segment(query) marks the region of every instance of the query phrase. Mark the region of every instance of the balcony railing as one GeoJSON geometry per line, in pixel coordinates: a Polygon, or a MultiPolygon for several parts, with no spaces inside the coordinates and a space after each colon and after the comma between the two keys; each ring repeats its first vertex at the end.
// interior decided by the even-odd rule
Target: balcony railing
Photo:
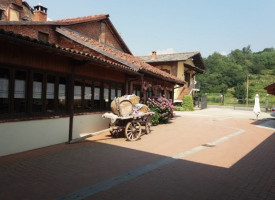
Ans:
{"type": "Polygon", "coordinates": [[[193,91],[200,91],[200,83],[199,83],[195,81],[193,82],[191,82],[189,86],[189,94],[193,91]]]}

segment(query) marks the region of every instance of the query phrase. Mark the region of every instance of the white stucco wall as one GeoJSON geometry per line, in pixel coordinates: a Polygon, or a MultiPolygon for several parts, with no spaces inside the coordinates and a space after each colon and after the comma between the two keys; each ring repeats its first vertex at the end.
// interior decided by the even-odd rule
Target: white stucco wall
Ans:
{"type": "MultiPolygon", "coordinates": [[[[12,154],[44,147],[56,144],[64,143],[68,141],[69,129],[69,117],[65,118],[50,119],[14,122],[0,123],[0,156],[12,154]]],[[[102,114],[89,114],[87,115],[82,115],[74,116],[73,131],[73,139],[79,138],[91,133],[103,130],[108,128],[109,124],[109,120],[101,118],[102,114]]]]}
{"type": "Polygon", "coordinates": [[[12,154],[25,151],[43,147],[56,144],[63,143],[68,141],[69,123],[69,118],[60,118],[58,119],[37,120],[16,122],[0,123],[0,156],[12,154]]]}
{"type": "Polygon", "coordinates": [[[109,126],[109,119],[104,119],[102,118],[102,114],[92,114],[88,115],[79,115],[74,117],[73,130],[73,139],[74,139],[85,136],[87,134],[103,130],[103,129],[107,129],[109,126]]]}

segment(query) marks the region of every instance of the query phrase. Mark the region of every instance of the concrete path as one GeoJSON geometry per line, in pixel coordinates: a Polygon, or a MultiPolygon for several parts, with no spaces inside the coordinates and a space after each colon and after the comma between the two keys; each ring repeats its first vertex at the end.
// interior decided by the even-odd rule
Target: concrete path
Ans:
{"type": "Polygon", "coordinates": [[[0,199],[68,199],[72,200],[79,199],[132,199],[239,199],[275,199],[275,121],[269,118],[269,114],[261,113],[257,121],[252,111],[244,111],[214,108],[192,112],[176,112],[176,117],[169,124],[161,125],[152,128],[152,133],[148,135],[143,135],[139,141],[129,142],[122,138],[111,138],[108,132],[71,145],[62,144],[0,158],[0,199]]]}

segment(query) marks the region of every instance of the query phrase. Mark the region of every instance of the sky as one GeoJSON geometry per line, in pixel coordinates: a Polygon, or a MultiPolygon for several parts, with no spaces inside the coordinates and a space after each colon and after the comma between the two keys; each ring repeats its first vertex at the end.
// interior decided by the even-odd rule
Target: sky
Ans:
{"type": "Polygon", "coordinates": [[[202,57],[206,57],[215,52],[225,55],[229,54],[232,50],[239,49],[250,45],[253,52],[262,51],[264,48],[275,47],[275,0],[198,0],[194,1],[190,0],[56,0],[26,0],[32,8],[39,3],[48,8],[48,18],[53,20],[86,16],[97,14],[110,14],[110,19],[125,42],[134,55],[138,56],[151,54],[152,50],[158,53],[175,53],[197,51],[201,52],[202,57]]]}

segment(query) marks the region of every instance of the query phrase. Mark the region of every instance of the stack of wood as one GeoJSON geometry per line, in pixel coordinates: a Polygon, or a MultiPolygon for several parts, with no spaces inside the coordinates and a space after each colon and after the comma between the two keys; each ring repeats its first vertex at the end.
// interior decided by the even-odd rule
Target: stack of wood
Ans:
{"type": "MultiPolygon", "coordinates": [[[[139,96],[131,95],[127,95],[117,98],[115,98],[111,103],[111,109],[113,113],[119,116],[123,116],[130,115],[134,112],[134,106],[138,104],[139,104],[140,98],[139,96]]],[[[149,112],[149,110],[148,106],[144,105],[140,106],[139,107],[138,112],[142,112],[145,113],[149,112]]]]}

